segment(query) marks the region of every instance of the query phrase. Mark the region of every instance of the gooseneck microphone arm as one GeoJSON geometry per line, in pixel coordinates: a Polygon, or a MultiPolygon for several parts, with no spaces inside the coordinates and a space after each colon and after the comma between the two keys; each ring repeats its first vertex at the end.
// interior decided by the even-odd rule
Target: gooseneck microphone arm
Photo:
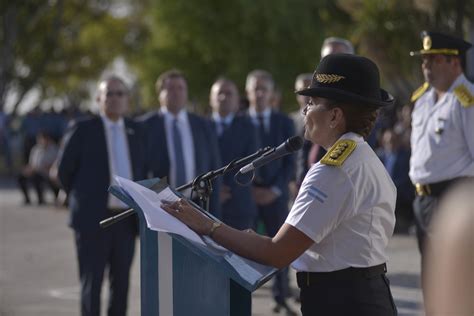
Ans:
{"type": "MultiPolygon", "coordinates": [[[[197,192],[203,202],[207,203],[209,196],[205,197],[202,195],[209,195],[212,190],[209,186],[212,180],[219,176],[241,167],[252,162],[257,158],[275,149],[270,147],[265,147],[246,157],[231,162],[227,165],[219,169],[207,172],[198,176],[192,181],[176,188],[177,191],[182,191],[191,188],[197,192]]],[[[129,209],[125,211],[101,221],[99,226],[105,228],[113,224],[134,214],[136,210],[132,209],[129,209]]]]}

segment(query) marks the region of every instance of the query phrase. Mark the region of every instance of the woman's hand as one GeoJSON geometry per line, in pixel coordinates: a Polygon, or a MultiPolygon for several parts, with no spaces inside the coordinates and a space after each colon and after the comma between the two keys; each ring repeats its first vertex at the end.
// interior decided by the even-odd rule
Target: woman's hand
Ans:
{"type": "Polygon", "coordinates": [[[181,221],[194,231],[199,235],[208,235],[212,229],[213,220],[206,216],[200,211],[191,206],[187,201],[183,199],[179,199],[178,201],[174,202],[163,200],[161,206],[164,210],[181,221]]]}

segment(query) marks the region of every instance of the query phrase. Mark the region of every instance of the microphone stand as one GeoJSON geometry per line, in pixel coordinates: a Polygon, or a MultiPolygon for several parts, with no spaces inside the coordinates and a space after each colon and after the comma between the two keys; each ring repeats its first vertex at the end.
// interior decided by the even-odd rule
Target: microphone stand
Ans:
{"type": "MultiPolygon", "coordinates": [[[[240,159],[231,161],[229,164],[216,170],[209,171],[198,176],[192,181],[176,188],[177,191],[181,191],[190,188],[198,194],[201,206],[207,210],[209,209],[209,197],[212,192],[212,180],[233,170],[238,169],[250,163],[255,159],[275,149],[270,147],[265,147],[250,155],[240,159]]],[[[103,229],[134,214],[136,211],[132,208],[101,221],[100,225],[103,229]]]]}

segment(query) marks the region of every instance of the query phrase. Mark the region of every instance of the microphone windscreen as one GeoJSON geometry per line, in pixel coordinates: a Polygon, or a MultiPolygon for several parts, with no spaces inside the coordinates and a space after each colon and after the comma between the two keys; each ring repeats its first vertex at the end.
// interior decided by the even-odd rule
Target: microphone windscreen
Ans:
{"type": "Polygon", "coordinates": [[[293,136],[286,141],[286,149],[290,152],[292,152],[300,150],[303,146],[304,141],[302,137],[298,136],[293,136]]]}

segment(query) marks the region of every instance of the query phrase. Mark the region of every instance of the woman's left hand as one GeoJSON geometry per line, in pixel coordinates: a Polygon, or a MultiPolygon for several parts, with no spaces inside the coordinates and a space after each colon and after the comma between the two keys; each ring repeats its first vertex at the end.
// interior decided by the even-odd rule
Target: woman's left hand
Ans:
{"type": "Polygon", "coordinates": [[[183,199],[179,199],[178,201],[173,202],[162,200],[161,208],[184,223],[199,235],[205,235],[209,234],[213,224],[213,220],[206,216],[200,211],[191,206],[187,201],[183,199]]]}

